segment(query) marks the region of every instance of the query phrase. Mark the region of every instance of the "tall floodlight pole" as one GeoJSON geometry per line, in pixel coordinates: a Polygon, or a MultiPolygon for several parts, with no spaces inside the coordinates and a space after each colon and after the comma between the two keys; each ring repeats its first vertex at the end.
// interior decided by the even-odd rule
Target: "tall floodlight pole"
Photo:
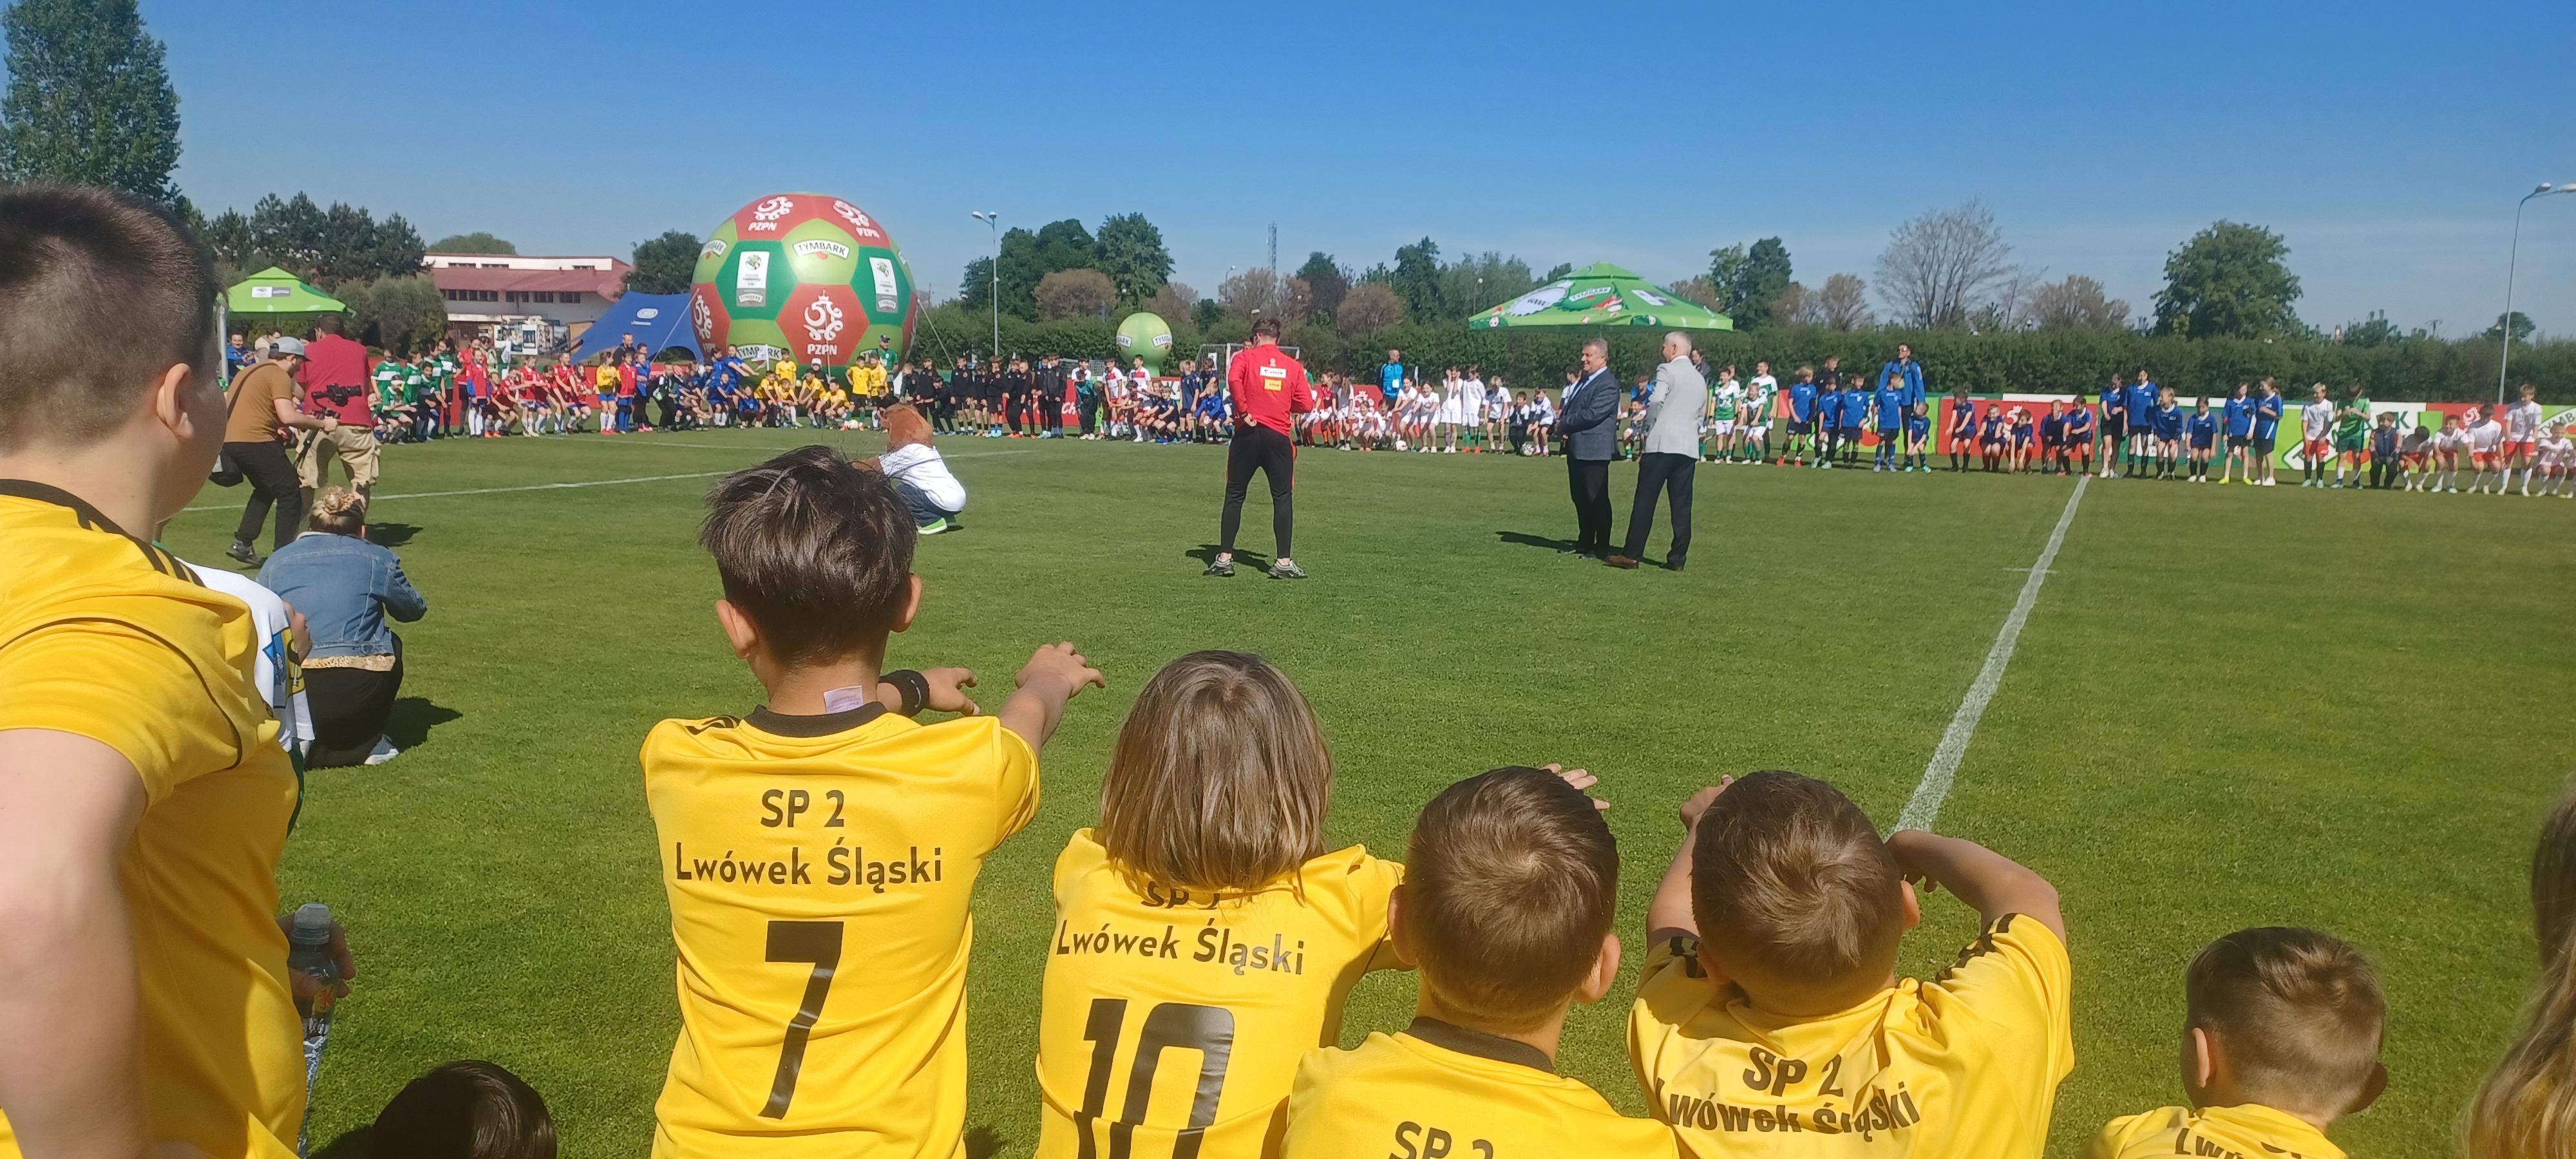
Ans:
{"type": "Polygon", "coordinates": [[[991,265],[992,343],[992,358],[998,362],[999,351],[998,330],[998,211],[972,211],[971,216],[987,224],[993,237],[993,253],[991,265]]]}
{"type": "Polygon", "coordinates": [[[2509,256],[2507,289],[2504,314],[2499,324],[2502,346],[2500,353],[2497,403],[2500,407],[2505,403],[2510,349],[2513,338],[2513,313],[2511,307],[2516,263],[2518,259],[2518,236],[2523,207],[2532,199],[2543,195],[2576,193],[2576,182],[2554,185],[2544,182],[2518,201],[2509,256]]]}

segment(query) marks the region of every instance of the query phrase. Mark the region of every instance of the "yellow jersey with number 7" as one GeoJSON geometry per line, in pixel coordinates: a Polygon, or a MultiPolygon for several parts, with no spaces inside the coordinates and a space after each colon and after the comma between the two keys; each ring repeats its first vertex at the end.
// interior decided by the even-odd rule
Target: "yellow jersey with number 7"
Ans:
{"type": "Polygon", "coordinates": [[[965,978],[972,933],[969,899],[984,858],[1032,817],[1038,800],[1037,756],[1024,740],[985,715],[922,725],[872,706],[821,716],[789,716],[758,709],[747,717],[663,721],[646,738],[641,756],[672,918],[682,1028],[656,1108],[656,1159],[813,1154],[880,1157],[961,1156],[967,1093],[965,978]]]}
{"type": "Polygon", "coordinates": [[[1242,893],[1179,890],[1136,881],[1109,857],[1092,829],[1076,832],[1057,862],[1054,879],[1056,918],[1045,971],[1037,1072],[1043,1099],[1038,1159],[1244,1159],[1276,1152],[1295,1071],[1307,1051],[1338,1042],[1344,999],[1367,970],[1397,967],[1388,938],[1387,902],[1403,868],[1355,846],[1310,859],[1290,878],[1242,893]]]}

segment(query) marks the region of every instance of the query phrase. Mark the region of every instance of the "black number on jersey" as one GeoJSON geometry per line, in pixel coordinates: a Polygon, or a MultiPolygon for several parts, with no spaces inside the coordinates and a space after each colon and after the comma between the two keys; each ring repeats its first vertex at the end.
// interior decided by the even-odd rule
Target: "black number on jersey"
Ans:
{"type": "MultiPolygon", "coordinates": [[[[1111,1125],[1110,1159],[1129,1159],[1134,1127],[1142,1123],[1149,1108],[1156,1073],[1165,1050],[1191,1050],[1201,1053],[1200,1072],[1187,1123],[1175,1139],[1172,1159],[1195,1159],[1207,1128],[1213,1123],[1230,1057],[1235,1025],[1231,1013],[1223,1008],[1185,1003],[1162,1003],[1150,1010],[1142,1027],[1121,1113],[1111,1125]]],[[[1076,1124],[1080,1159],[1098,1159],[1094,1124],[1104,1112],[1108,1085],[1128,1003],[1125,999],[1094,998],[1085,1026],[1084,1040],[1094,1044],[1076,1124]]]]}
{"type": "Polygon", "coordinates": [[[827,999],[842,949],[844,922],[825,922],[772,920],[767,925],[766,961],[773,963],[809,963],[813,965],[800,1006],[787,1023],[772,1090],[761,1117],[784,1119],[795,1092],[809,1035],[827,999]]]}

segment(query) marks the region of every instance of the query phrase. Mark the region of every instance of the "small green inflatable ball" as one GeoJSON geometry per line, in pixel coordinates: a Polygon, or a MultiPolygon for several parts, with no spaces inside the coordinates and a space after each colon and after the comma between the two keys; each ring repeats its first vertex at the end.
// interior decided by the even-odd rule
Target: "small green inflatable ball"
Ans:
{"type": "Polygon", "coordinates": [[[1153,313],[1140,311],[1125,318],[1117,329],[1116,342],[1122,361],[1138,357],[1143,358],[1148,368],[1158,375],[1172,348],[1173,334],[1168,322],[1153,313]]]}

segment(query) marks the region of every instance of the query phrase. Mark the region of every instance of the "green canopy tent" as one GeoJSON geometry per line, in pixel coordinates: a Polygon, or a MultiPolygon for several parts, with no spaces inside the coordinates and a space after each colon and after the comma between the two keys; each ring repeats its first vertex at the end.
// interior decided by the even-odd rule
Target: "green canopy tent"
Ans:
{"type": "Polygon", "coordinates": [[[278,267],[270,267],[231,287],[226,294],[227,310],[233,314],[297,314],[346,312],[348,307],[278,267]]]}
{"type": "Polygon", "coordinates": [[[1649,283],[1635,273],[1609,263],[1597,263],[1469,318],[1469,329],[1482,330],[1544,326],[1632,326],[1674,329],[1733,330],[1731,319],[1649,283]]]}

